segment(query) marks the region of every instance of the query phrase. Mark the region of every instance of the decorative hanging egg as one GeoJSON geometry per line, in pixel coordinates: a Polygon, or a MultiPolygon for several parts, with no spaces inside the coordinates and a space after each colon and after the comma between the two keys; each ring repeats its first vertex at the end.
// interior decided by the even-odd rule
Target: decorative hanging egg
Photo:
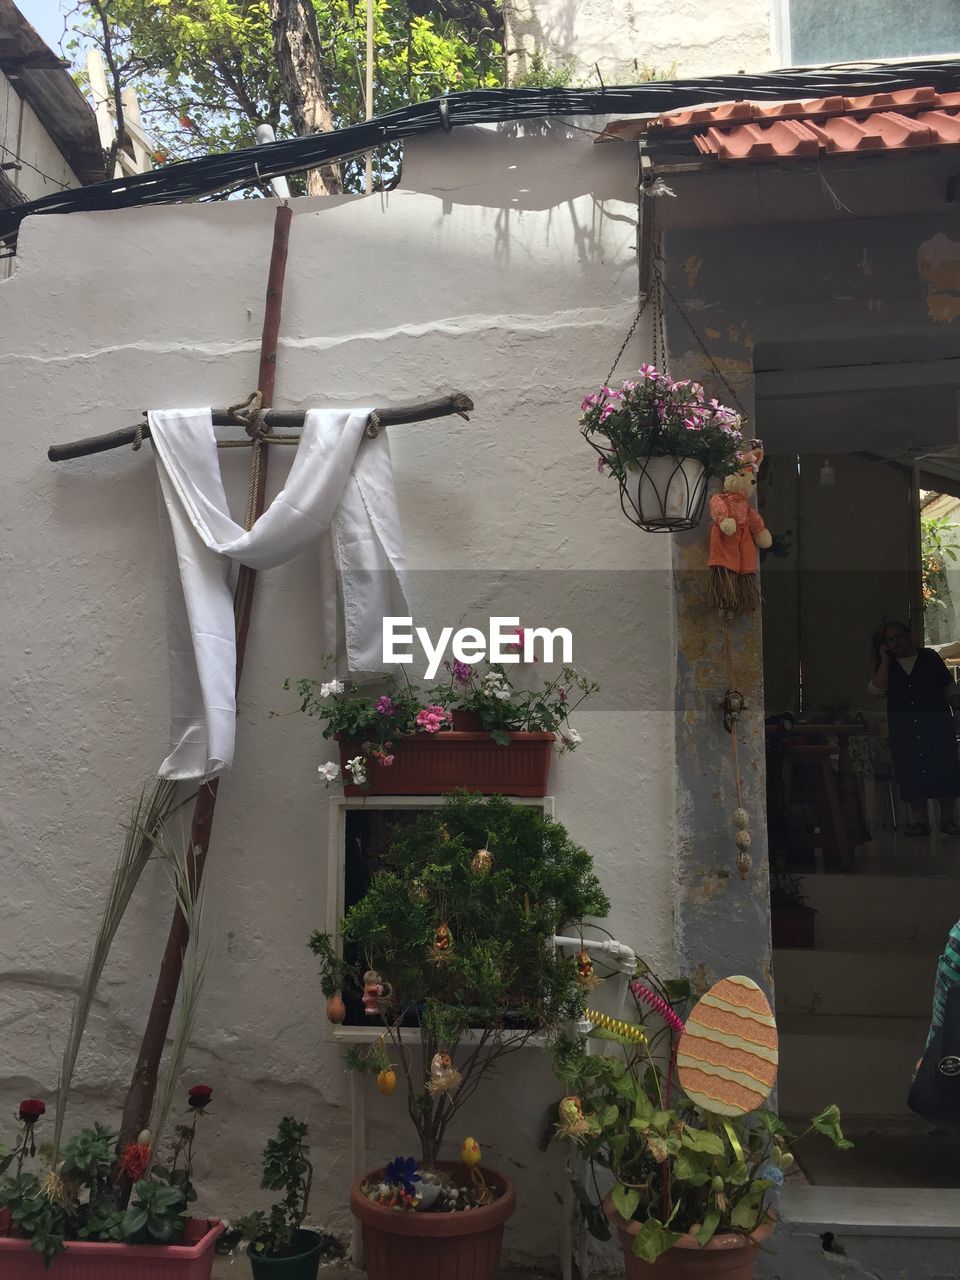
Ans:
{"type": "Polygon", "coordinates": [[[734,810],[733,819],[735,827],[740,830],[746,829],[749,824],[749,815],[746,809],[739,807],[734,810]]]}
{"type": "Polygon", "coordinates": [[[442,1050],[433,1055],[430,1066],[430,1078],[427,1084],[428,1091],[435,1096],[452,1090],[458,1087],[462,1078],[460,1073],[453,1065],[450,1055],[442,1050]]]}
{"type": "Polygon", "coordinates": [[[728,1116],[740,1116],[758,1108],[765,1103],[776,1081],[778,1062],[778,1038],[775,1020],[766,997],[756,983],[744,976],[734,976],[717,982],[697,1003],[687,1019],[678,1047],[677,1065],[680,1082],[688,1097],[705,1111],[728,1116]]]}
{"type": "Polygon", "coordinates": [[[748,830],[742,830],[738,830],[735,836],[735,843],[737,848],[742,851],[749,849],[752,843],[752,837],[748,830]]]}
{"type": "Polygon", "coordinates": [[[471,870],[478,875],[486,875],[491,871],[493,864],[493,855],[488,849],[484,848],[476,851],[471,861],[471,870]]]}
{"type": "Polygon", "coordinates": [[[397,1085],[397,1078],[396,1073],[392,1067],[379,1071],[376,1082],[378,1090],[385,1096],[390,1096],[395,1092],[397,1085]]]}
{"type": "Polygon", "coordinates": [[[344,1002],[340,993],[335,993],[326,1001],[326,1017],[331,1023],[340,1024],[344,1022],[346,1015],[346,1010],[344,1002]]]}

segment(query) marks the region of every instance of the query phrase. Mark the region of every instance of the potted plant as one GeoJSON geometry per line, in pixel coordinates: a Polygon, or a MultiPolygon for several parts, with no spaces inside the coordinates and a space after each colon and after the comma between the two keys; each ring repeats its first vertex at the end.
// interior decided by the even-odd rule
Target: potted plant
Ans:
{"type": "Polygon", "coordinates": [[[598,687],[567,666],[535,691],[515,687],[502,664],[486,664],[482,668],[459,662],[445,664],[450,672],[447,684],[424,690],[406,680],[391,679],[371,692],[351,683],[305,679],[296,682],[301,711],[324,722],[323,736],[338,740],[341,762],[321,765],[319,772],[328,783],[343,773],[345,795],[443,794],[462,786],[480,793],[533,797],[547,795],[553,746],[564,752],[574,750],[582,739],[570,722],[571,712],[598,687]]]}
{"type": "MultiPolygon", "coordinates": [[[[647,970],[631,987],[640,1028],[596,1029],[590,1034],[609,1043],[610,1054],[588,1054],[586,1037],[557,1041],[554,1066],[568,1093],[558,1106],[558,1134],[579,1145],[588,1165],[604,1167],[614,1179],[611,1191],[602,1199],[579,1182],[575,1187],[588,1229],[601,1238],[609,1238],[608,1222],[617,1229],[630,1280],[678,1280],[690,1276],[751,1280],[758,1247],[775,1229],[770,1196],[794,1161],[791,1134],[774,1113],[762,1108],[740,1115],[718,1115],[695,1104],[684,1094],[677,1077],[678,1036],[685,1026],[673,1006],[689,991],[688,983],[662,984],[647,970]]],[[[808,1131],[824,1134],[839,1147],[851,1146],[842,1136],[837,1107],[829,1107],[811,1121],[808,1131]]]]}
{"type": "Polygon", "coordinates": [[[36,1134],[46,1109],[42,1100],[29,1099],[19,1104],[19,1131],[13,1149],[0,1156],[0,1270],[5,1280],[38,1280],[52,1263],[54,1280],[135,1280],[148,1274],[154,1280],[210,1280],[215,1242],[224,1227],[219,1221],[189,1217],[188,1206],[197,1198],[192,1183],[193,1150],[198,1122],[210,1100],[212,1090],[201,1084],[188,1093],[191,1122],[177,1127],[168,1166],[154,1164],[154,1147],[150,1132],[144,1131],[117,1156],[115,1134],[99,1124],[81,1131],[63,1145],[52,1161],[39,1154],[36,1134]],[[124,1207],[115,1176],[117,1168],[133,1184],[129,1201],[124,1207]],[[45,1173],[34,1171],[38,1160],[45,1173]]]}
{"type": "Polygon", "coordinates": [[[677,380],[645,363],[634,379],[624,381],[620,388],[602,387],[582,400],[580,421],[583,436],[598,454],[597,469],[619,481],[622,508],[627,517],[644,529],[674,531],[696,527],[701,517],[709,478],[730,475],[743,466],[738,454],[742,437],[741,415],[715,400],[706,401],[702,386],[689,380],[677,380]]]}
{"type": "MultiPolygon", "coordinates": [[[[404,827],[387,848],[363,898],[348,909],[341,926],[345,960],[352,962],[354,987],[363,990],[365,1013],[384,1039],[369,1052],[355,1047],[348,1053],[348,1067],[377,1074],[383,1093],[403,1099],[418,1140],[419,1153],[385,1161],[353,1186],[350,1207],[363,1226],[369,1280],[445,1273],[463,1280],[495,1280],[503,1223],[512,1213],[516,1197],[508,1177],[479,1167],[479,1150],[473,1139],[461,1146],[461,1161],[444,1160],[444,1140],[459,1112],[497,1063],[532,1037],[556,1030],[576,1006],[576,967],[548,944],[564,923],[606,914],[609,905],[593,872],[590,855],[573,842],[564,828],[531,808],[504,799],[455,793],[439,808],[404,827]],[[394,1095],[392,1075],[402,1082],[394,1095]]],[[[335,949],[328,935],[315,934],[310,943],[325,973],[335,949]]]]}
{"type": "Polygon", "coordinates": [[[328,1236],[303,1228],[312,1184],[313,1170],[307,1143],[308,1125],[292,1117],[283,1117],[279,1123],[276,1137],[268,1140],[264,1147],[261,1185],[264,1189],[282,1192],[284,1197],[267,1211],[258,1210],[238,1220],[234,1227],[247,1243],[247,1251],[255,1280],[316,1280],[321,1259],[333,1243],[328,1236]]]}

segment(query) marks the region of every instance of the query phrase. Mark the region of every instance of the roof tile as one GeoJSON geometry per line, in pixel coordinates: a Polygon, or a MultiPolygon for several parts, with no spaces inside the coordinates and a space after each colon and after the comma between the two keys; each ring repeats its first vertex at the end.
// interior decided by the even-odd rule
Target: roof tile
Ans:
{"type": "MultiPolygon", "coordinates": [[[[690,136],[698,153],[725,162],[761,161],[814,158],[822,152],[829,155],[871,153],[960,145],[960,92],[939,94],[930,86],[857,97],[832,96],[820,99],[774,103],[733,102],[672,112],[653,121],[649,127],[650,134],[690,136]]],[[[615,134],[617,122],[607,128],[615,134]]]]}

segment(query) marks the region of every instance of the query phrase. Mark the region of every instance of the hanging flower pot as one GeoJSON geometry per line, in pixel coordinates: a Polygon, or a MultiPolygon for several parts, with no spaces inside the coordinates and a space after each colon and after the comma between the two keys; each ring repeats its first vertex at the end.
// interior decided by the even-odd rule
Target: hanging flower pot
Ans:
{"type": "Polygon", "coordinates": [[[604,387],[582,400],[581,433],[596,452],[598,472],[615,477],[619,484],[621,505],[627,518],[644,530],[676,532],[697,527],[702,517],[709,478],[733,473],[740,466],[741,416],[716,400],[706,401],[702,386],[689,380],[676,381],[645,363],[635,379],[625,381],[620,388],[604,387]]]}
{"type": "Polygon", "coordinates": [[[642,464],[628,467],[626,482],[621,485],[621,505],[628,518],[646,531],[662,531],[673,532],[696,527],[701,519],[706,495],[708,475],[704,464],[700,459],[687,456],[664,455],[650,457],[642,464]]]}

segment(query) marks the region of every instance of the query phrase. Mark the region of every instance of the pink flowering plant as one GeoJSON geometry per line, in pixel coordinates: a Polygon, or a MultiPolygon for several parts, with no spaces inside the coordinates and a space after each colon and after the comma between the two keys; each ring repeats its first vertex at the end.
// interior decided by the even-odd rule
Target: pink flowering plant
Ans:
{"type": "MultiPolygon", "coordinates": [[[[338,680],[323,681],[311,679],[284,682],[284,689],[295,688],[301,700],[300,711],[324,722],[323,737],[360,742],[364,758],[372,758],[382,767],[389,767],[394,763],[397,738],[420,732],[432,734],[451,727],[453,715],[431,695],[423,695],[417,685],[389,678],[384,689],[372,693],[353,682],[348,684],[338,680]]],[[[329,772],[322,775],[331,782],[337,773],[329,772]]],[[[362,782],[366,777],[353,779],[362,782]]]]}
{"type": "MultiPolygon", "coordinates": [[[[511,732],[554,732],[561,752],[573,751],[582,739],[569,720],[572,713],[599,686],[566,666],[553,679],[545,680],[539,690],[515,687],[502,664],[472,665],[459,661],[443,663],[450,676],[447,683],[424,689],[408,680],[391,677],[377,691],[334,679],[326,681],[307,678],[283,683],[285,689],[294,689],[300,698],[300,711],[323,722],[323,736],[360,744],[360,753],[345,765],[352,783],[363,786],[368,782],[367,762],[392,767],[404,737],[420,733],[433,735],[453,729],[455,711],[473,712],[480,719],[480,726],[500,745],[509,745],[511,732]]],[[[320,777],[329,784],[339,776],[339,765],[329,762],[319,767],[320,777]]],[[[522,627],[517,636],[517,655],[522,656],[524,636],[522,627]]]]}
{"type": "MultiPolygon", "coordinates": [[[[440,696],[447,705],[479,715],[482,729],[490,732],[492,739],[505,746],[511,732],[552,732],[557,734],[560,752],[573,751],[581,741],[581,736],[571,723],[570,716],[589,694],[597,692],[599,685],[583,677],[572,667],[564,667],[553,679],[544,681],[539,689],[529,690],[515,687],[502,664],[485,663],[481,666],[456,661],[444,664],[450,674],[449,685],[440,696]]],[[[523,643],[522,628],[518,642],[523,643]]]]}
{"type": "Polygon", "coordinates": [[[622,482],[652,456],[692,457],[702,462],[710,474],[720,477],[739,471],[743,422],[738,412],[714,399],[707,401],[702,385],[688,380],[677,380],[645,363],[634,378],[626,380],[616,389],[605,385],[582,400],[580,421],[583,436],[598,454],[597,469],[609,473],[622,482]]]}

